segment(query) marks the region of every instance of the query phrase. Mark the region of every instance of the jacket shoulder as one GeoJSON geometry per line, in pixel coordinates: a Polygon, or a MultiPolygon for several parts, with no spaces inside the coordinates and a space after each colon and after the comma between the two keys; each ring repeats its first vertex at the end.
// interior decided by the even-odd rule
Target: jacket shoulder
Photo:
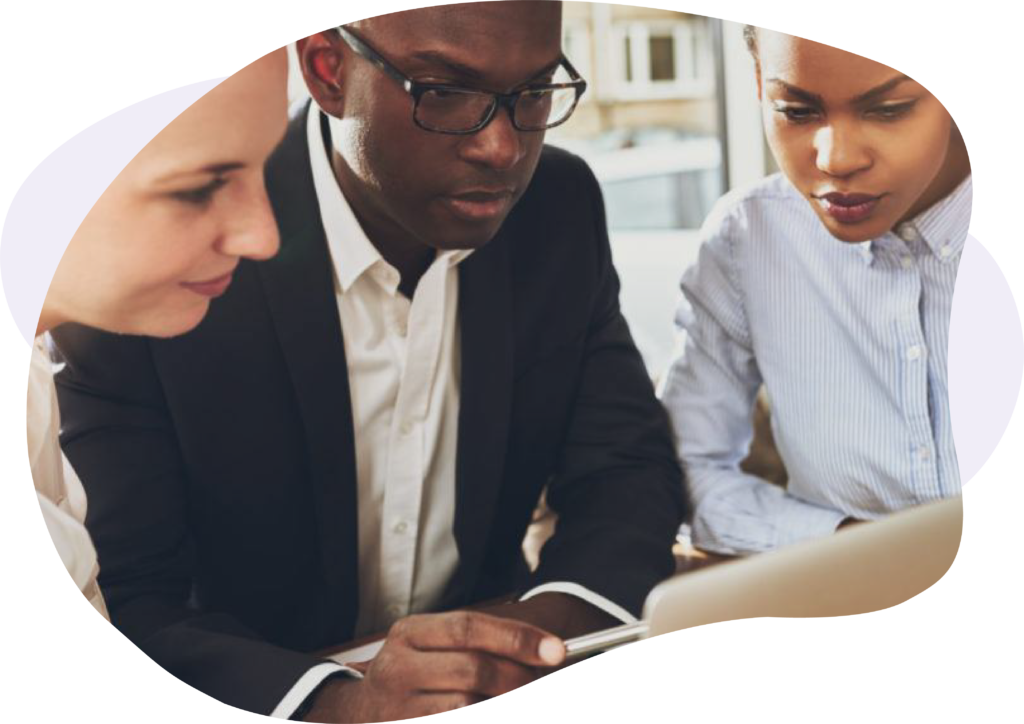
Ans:
{"type": "Polygon", "coordinates": [[[546,228],[554,228],[573,237],[585,228],[589,234],[604,226],[604,208],[599,185],[592,171],[583,159],[565,150],[550,146],[544,146],[534,174],[526,191],[508,220],[514,228],[521,224],[542,221],[546,228]]]}
{"type": "Polygon", "coordinates": [[[582,158],[568,151],[555,146],[545,145],[542,150],[539,162],[530,187],[531,191],[535,189],[549,191],[556,186],[562,194],[598,187],[597,181],[591,169],[582,158]]]}

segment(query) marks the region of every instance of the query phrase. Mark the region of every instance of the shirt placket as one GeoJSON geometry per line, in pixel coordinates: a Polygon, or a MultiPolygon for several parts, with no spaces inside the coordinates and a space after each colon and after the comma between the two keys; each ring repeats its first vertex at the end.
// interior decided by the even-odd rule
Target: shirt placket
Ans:
{"type": "Polygon", "coordinates": [[[938,500],[959,493],[959,476],[957,468],[956,453],[951,440],[951,431],[949,415],[948,356],[949,325],[956,266],[949,267],[954,253],[950,244],[938,247],[936,256],[928,258],[924,270],[924,301],[922,314],[927,323],[925,329],[931,347],[934,351],[929,360],[929,382],[932,435],[936,442],[938,454],[936,459],[939,475],[934,494],[938,500]],[[952,280],[946,277],[951,268],[954,273],[952,280]]]}
{"type": "Polygon", "coordinates": [[[415,579],[415,566],[424,481],[426,473],[425,446],[425,425],[428,413],[429,393],[435,373],[439,353],[443,312],[438,308],[443,300],[443,265],[434,264],[420,281],[411,306],[400,297],[395,304],[405,302],[405,308],[397,308],[392,331],[406,340],[404,360],[390,433],[390,452],[381,528],[381,577],[385,620],[381,623],[386,626],[409,613],[415,579]]]}
{"type": "Polygon", "coordinates": [[[929,404],[928,349],[922,316],[922,297],[923,281],[920,266],[923,241],[915,228],[909,225],[899,228],[897,242],[892,248],[898,262],[901,283],[906,289],[898,325],[897,364],[902,382],[902,407],[909,434],[909,454],[915,495],[919,503],[938,497],[938,465],[929,404]]]}

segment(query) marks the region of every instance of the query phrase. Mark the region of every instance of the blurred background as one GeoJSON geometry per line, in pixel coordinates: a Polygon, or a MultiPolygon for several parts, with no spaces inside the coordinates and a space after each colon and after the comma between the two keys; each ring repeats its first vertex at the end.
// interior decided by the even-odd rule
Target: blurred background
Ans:
{"type": "MultiPolygon", "coordinates": [[[[673,321],[682,273],[697,259],[697,230],[717,199],[728,190],[757,180],[774,170],[763,140],[753,64],[742,37],[743,25],[686,13],[602,3],[568,2],[563,3],[563,49],[589,86],[571,120],[548,133],[546,142],[569,149],[589,162],[603,188],[615,265],[622,284],[620,303],[652,378],[660,378],[673,353],[676,337],[673,321]]],[[[305,87],[293,61],[290,93],[292,102],[305,98],[305,87]]]]}

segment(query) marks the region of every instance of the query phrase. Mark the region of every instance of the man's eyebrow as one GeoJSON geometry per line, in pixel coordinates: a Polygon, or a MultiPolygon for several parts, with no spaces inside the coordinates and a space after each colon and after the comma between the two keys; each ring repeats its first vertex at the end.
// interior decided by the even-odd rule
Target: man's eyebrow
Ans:
{"type": "Polygon", "coordinates": [[[410,59],[419,61],[423,63],[440,65],[453,72],[461,76],[476,80],[482,80],[483,76],[481,72],[476,69],[461,63],[447,56],[441,52],[432,50],[424,50],[415,52],[410,55],[410,59]]]}
{"type": "Polygon", "coordinates": [[[532,80],[550,73],[556,70],[562,64],[562,55],[560,54],[556,59],[541,69],[531,76],[531,80],[532,80]]]}
{"type": "MultiPolygon", "coordinates": [[[[858,105],[871,101],[895,88],[905,81],[912,81],[911,77],[904,75],[899,75],[851,99],[851,104],[858,105]]],[[[767,83],[779,86],[791,95],[817,105],[823,104],[822,96],[792,85],[778,78],[770,78],[767,83]]]]}
{"type": "MultiPolygon", "coordinates": [[[[484,81],[486,76],[479,70],[459,62],[439,51],[431,50],[425,50],[412,53],[409,58],[423,63],[439,65],[463,78],[476,81],[484,81]]],[[[561,52],[558,57],[530,76],[527,83],[556,69],[562,62],[561,52]]]]}

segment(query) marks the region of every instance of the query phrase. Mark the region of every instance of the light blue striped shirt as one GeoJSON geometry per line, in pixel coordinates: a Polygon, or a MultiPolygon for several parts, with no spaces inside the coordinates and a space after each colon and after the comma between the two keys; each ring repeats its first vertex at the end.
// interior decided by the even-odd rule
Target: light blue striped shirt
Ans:
{"type": "Polygon", "coordinates": [[[748,189],[736,190],[721,199],[703,226],[699,260],[682,278],[683,300],[675,320],[686,336],[683,353],[673,362],[663,385],[662,400],[669,411],[695,508],[692,536],[696,546],[723,554],[757,552],[832,533],[844,518],[876,519],[900,508],[960,494],[960,483],[949,412],[947,376],[948,329],[956,272],[969,225],[972,191],[970,176],[942,201],[883,237],[855,245],[831,237],[808,203],[782,175],[775,175],[748,189]],[[786,490],[739,470],[752,438],[752,408],[762,382],[772,403],[772,432],[790,478],[786,490]]]}

